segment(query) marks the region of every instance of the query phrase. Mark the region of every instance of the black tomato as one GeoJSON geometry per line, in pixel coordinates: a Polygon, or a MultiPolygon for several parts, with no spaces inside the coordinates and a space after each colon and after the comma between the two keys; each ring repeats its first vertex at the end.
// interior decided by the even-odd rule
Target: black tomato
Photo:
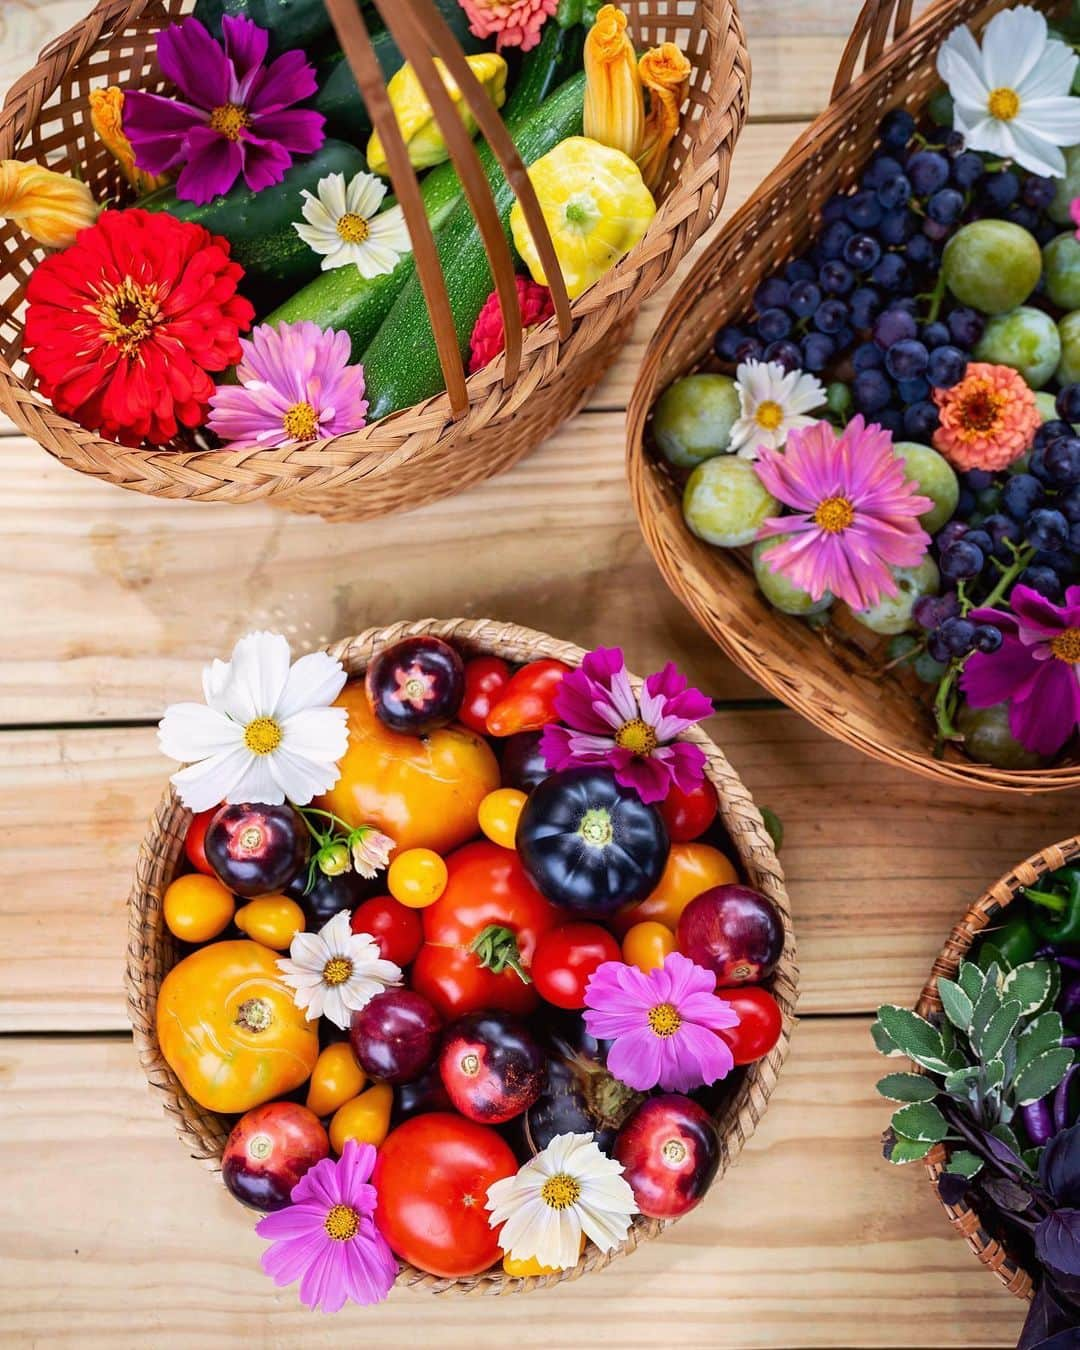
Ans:
{"type": "Polygon", "coordinates": [[[439,1074],[437,1064],[433,1064],[419,1078],[397,1086],[395,1090],[391,1115],[391,1127],[394,1128],[403,1121],[413,1116],[427,1113],[453,1111],[452,1103],[439,1074]]]}
{"type": "Polygon", "coordinates": [[[450,722],[457,716],[464,696],[464,662],[454,647],[436,637],[423,636],[399,641],[379,653],[368,666],[365,678],[367,697],[377,718],[390,729],[403,734],[425,735],[450,722]]]}
{"type": "Polygon", "coordinates": [[[379,882],[366,880],[352,870],[329,877],[317,868],[311,891],[305,894],[309,870],[305,866],[284,892],[302,906],[312,928],[320,928],[341,909],[353,910],[363,901],[377,892],[379,882]]]}
{"type": "Polygon", "coordinates": [[[536,1101],[545,1085],[545,1055],[538,1042],[523,1022],[508,1014],[497,1011],[483,1011],[461,1018],[447,1029],[439,1059],[439,1070],[444,1085],[455,1108],[468,1119],[487,1125],[499,1124],[521,1114],[536,1101]]]}
{"type": "Polygon", "coordinates": [[[540,749],[541,731],[515,733],[507,737],[502,747],[501,766],[503,786],[513,788],[528,793],[551,774],[540,749]]]}
{"type": "Polygon", "coordinates": [[[302,870],[307,859],[309,834],[304,822],[295,808],[286,803],[282,805],[250,804],[225,805],[215,815],[207,828],[204,845],[207,860],[222,883],[237,895],[250,898],[283,891],[302,870]]]}
{"type": "Polygon", "coordinates": [[[521,813],[516,834],[516,847],[525,870],[541,893],[554,903],[583,915],[602,916],[647,897],[658,884],[670,850],[667,832],[659,813],[650,805],[644,804],[633,790],[618,785],[612,771],[604,768],[578,768],[552,774],[532,791],[521,813]]]}

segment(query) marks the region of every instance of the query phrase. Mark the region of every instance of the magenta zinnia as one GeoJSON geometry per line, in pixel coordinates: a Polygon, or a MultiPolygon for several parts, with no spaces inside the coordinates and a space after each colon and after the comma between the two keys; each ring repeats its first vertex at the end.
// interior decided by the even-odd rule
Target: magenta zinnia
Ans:
{"type": "Polygon", "coordinates": [[[934,503],[917,493],[917,485],[905,478],[903,462],[894,456],[891,434],[876,424],[868,425],[857,415],[839,437],[826,421],[790,432],[784,451],[761,446],[754,467],[766,490],[794,512],[765,521],[757,537],[791,536],[762,554],[762,558],[817,601],[830,592],[857,610],[867,609],[898,590],[891,568],[917,566],[929,548],[930,538],[917,521],[934,503]]]}
{"type": "Polygon", "coordinates": [[[646,679],[640,698],[634,694],[621,648],[599,648],[585,656],[579,668],[564,675],[554,700],[554,711],[565,725],[549,724],[543,728],[541,750],[548,768],[556,770],[602,764],[610,767],[620,785],[634,789],[646,804],[664,800],[673,783],[683,791],[690,791],[702,782],[706,756],[698,746],[675,739],[713,711],[711,700],[692,687],[672,663],[646,679]]]}
{"type": "Polygon", "coordinates": [[[607,1057],[607,1068],[614,1077],[637,1091],[647,1091],[658,1085],[666,1091],[686,1092],[725,1077],[734,1066],[733,1053],[717,1031],[738,1026],[740,1018],[731,1004],[714,994],[716,976],[676,951],[667,956],[662,967],[646,973],[622,962],[605,962],[593,973],[586,986],[584,1024],[591,1037],[613,1041],[607,1057]]]}

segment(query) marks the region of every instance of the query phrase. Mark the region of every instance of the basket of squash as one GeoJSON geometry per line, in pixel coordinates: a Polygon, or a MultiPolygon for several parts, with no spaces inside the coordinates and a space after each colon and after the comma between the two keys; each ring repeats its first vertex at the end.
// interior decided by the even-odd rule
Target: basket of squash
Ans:
{"type": "Polygon", "coordinates": [[[731,152],[746,115],[750,69],[734,2],[595,4],[580,0],[420,0],[407,6],[310,0],[279,7],[259,0],[104,0],[11,88],[0,116],[0,234],[7,261],[0,293],[0,408],[67,466],[135,491],[168,498],[274,504],[330,517],[363,518],[435,500],[503,470],[546,437],[580,405],[615,355],[638,308],[716,215],[726,189],[731,152]]]}

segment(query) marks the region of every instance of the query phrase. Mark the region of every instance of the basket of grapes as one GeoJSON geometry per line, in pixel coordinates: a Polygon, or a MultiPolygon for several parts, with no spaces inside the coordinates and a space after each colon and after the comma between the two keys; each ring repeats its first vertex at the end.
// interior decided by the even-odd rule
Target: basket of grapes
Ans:
{"type": "Polygon", "coordinates": [[[974,0],[939,0],[912,23],[910,4],[867,0],[844,54],[830,105],[718,237],[665,315],[643,361],[628,420],[628,472],[641,530],[670,587],[729,655],[765,687],[827,732],[878,758],[943,782],[1004,791],[1044,791],[1080,785],[1080,300],[1080,5],[1006,7],[974,0]]]}

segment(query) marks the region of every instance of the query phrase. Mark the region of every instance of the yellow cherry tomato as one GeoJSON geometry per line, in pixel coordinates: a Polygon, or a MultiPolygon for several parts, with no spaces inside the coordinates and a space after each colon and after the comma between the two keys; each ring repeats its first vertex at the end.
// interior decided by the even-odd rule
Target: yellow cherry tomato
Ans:
{"type": "Polygon", "coordinates": [[[674,932],[684,908],[699,894],[718,885],[735,883],[738,879],[736,869],[724,854],[712,846],[696,842],[672,843],[668,860],[657,887],[645,900],[617,911],[612,923],[617,935],[625,935],[629,928],[645,920],[659,922],[674,932]]]}
{"type": "Polygon", "coordinates": [[[209,941],[223,932],[233,918],[235,903],[233,895],[217,878],[199,873],[192,873],[178,878],[171,883],[164,895],[164,918],[169,929],[177,938],[189,943],[199,943],[209,941]]]}
{"type": "Polygon", "coordinates": [[[412,909],[423,909],[433,904],[442,894],[447,884],[448,874],[446,863],[438,853],[426,848],[413,848],[400,853],[393,858],[387,873],[387,884],[392,896],[402,904],[412,909]]]}
{"type": "Polygon", "coordinates": [[[501,788],[488,794],[480,803],[478,814],[480,829],[489,840],[496,844],[509,849],[514,848],[518,821],[526,800],[526,793],[512,788],[501,788]]]}
{"type": "Polygon", "coordinates": [[[308,1109],[321,1118],[330,1115],[362,1092],[367,1082],[365,1071],[358,1064],[348,1041],[340,1041],[329,1045],[321,1051],[311,1076],[306,1103],[308,1109]]]}
{"type": "Polygon", "coordinates": [[[283,951],[289,947],[294,936],[305,929],[305,917],[302,909],[294,900],[279,894],[253,899],[236,911],[234,920],[238,929],[250,938],[274,950],[283,951]]]}
{"type": "Polygon", "coordinates": [[[657,921],[644,921],[629,928],[622,942],[622,955],[625,963],[635,966],[646,973],[663,966],[665,957],[677,949],[675,933],[657,921]]]}
{"type": "Polygon", "coordinates": [[[370,1144],[377,1148],[382,1144],[388,1134],[393,1097],[392,1087],[385,1083],[378,1083],[340,1106],[330,1122],[329,1135],[332,1147],[339,1155],[348,1140],[370,1144]]]}
{"type": "MultiPolygon", "coordinates": [[[[536,1258],[513,1258],[508,1252],[503,1255],[503,1268],[505,1273],[511,1276],[523,1278],[559,1274],[559,1268],[542,1265],[536,1258]]],[[[579,1246],[579,1256],[584,1250],[586,1239],[582,1233],[579,1246]]]]}

